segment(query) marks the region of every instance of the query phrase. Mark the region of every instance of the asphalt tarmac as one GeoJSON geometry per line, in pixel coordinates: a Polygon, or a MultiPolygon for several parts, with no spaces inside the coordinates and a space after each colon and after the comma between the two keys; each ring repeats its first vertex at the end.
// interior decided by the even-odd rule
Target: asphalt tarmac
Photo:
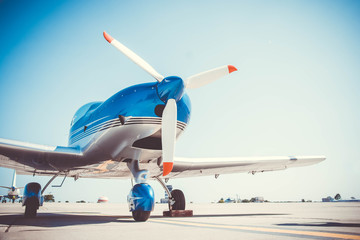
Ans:
{"type": "Polygon", "coordinates": [[[194,216],[180,218],[162,217],[162,211],[167,209],[166,204],[157,204],[151,218],[146,222],[134,222],[129,212],[126,204],[104,203],[100,204],[92,203],[46,203],[38,212],[38,218],[30,219],[22,217],[24,209],[19,203],[0,204],[0,239],[32,239],[43,240],[72,239],[145,239],[149,240],[156,239],[235,239],[360,239],[360,203],[246,203],[238,204],[234,203],[212,204],[188,204],[186,208],[194,210],[194,216]]]}

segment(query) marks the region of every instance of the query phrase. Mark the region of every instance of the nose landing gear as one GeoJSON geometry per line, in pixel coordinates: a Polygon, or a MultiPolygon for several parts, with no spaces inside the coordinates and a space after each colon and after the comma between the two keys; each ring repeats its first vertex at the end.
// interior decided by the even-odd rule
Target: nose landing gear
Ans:
{"type": "Polygon", "coordinates": [[[151,211],[153,211],[154,207],[155,200],[154,196],[154,192],[151,186],[148,184],[146,182],[148,175],[148,170],[139,170],[139,163],[137,160],[133,160],[130,162],[128,162],[128,166],[133,175],[134,179],[137,184],[133,186],[129,194],[127,199],[130,210],[135,221],[146,221],[150,216],[151,211]]]}

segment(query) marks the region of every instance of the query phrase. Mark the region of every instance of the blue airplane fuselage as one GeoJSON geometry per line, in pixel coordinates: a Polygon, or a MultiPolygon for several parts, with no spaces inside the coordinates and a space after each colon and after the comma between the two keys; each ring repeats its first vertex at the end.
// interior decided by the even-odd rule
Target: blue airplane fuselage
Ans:
{"type": "Polygon", "coordinates": [[[69,147],[78,147],[82,149],[87,146],[90,140],[90,136],[113,127],[124,125],[127,119],[137,119],[137,121],[144,120],[150,121],[161,120],[162,112],[168,99],[173,97],[177,102],[177,115],[178,125],[184,123],[184,127],[189,122],[191,107],[190,99],[184,91],[184,85],[182,79],[177,77],[169,77],[160,83],[154,82],[135,85],[122,90],[115,94],[104,102],[94,102],[86,104],[79,109],[75,114],[71,124],[69,139],[69,147]]]}

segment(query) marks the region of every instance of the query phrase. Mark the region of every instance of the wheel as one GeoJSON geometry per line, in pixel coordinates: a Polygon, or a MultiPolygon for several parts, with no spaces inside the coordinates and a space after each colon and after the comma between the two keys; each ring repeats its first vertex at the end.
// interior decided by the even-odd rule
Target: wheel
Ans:
{"type": "Polygon", "coordinates": [[[150,216],[151,211],[145,211],[135,210],[137,211],[132,211],[132,215],[135,221],[139,221],[142,222],[147,221],[150,216]]]}
{"type": "Polygon", "coordinates": [[[24,216],[27,217],[31,218],[36,217],[37,213],[37,212],[39,205],[37,198],[34,198],[32,197],[26,200],[25,208],[25,211],[24,216]]]}
{"type": "Polygon", "coordinates": [[[185,198],[184,193],[180,190],[176,189],[172,191],[171,190],[171,195],[173,199],[175,202],[172,206],[172,210],[185,210],[185,198]]]}
{"type": "Polygon", "coordinates": [[[32,204],[28,204],[30,205],[26,205],[25,210],[25,212],[24,216],[27,217],[31,218],[36,217],[37,213],[37,206],[36,206],[32,204]]]}

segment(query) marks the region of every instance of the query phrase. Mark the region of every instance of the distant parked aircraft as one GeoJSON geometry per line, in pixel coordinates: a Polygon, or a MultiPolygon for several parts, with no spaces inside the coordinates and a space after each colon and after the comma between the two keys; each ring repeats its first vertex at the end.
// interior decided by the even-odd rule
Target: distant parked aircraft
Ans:
{"type": "Polygon", "coordinates": [[[5,198],[9,198],[14,204],[15,200],[21,197],[20,194],[20,189],[24,187],[16,187],[16,170],[14,170],[12,185],[11,187],[4,186],[0,186],[2,188],[4,188],[9,189],[8,194],[0,197],[5,199],[1,200],[4,202],[6,202],[5,198]]]}

